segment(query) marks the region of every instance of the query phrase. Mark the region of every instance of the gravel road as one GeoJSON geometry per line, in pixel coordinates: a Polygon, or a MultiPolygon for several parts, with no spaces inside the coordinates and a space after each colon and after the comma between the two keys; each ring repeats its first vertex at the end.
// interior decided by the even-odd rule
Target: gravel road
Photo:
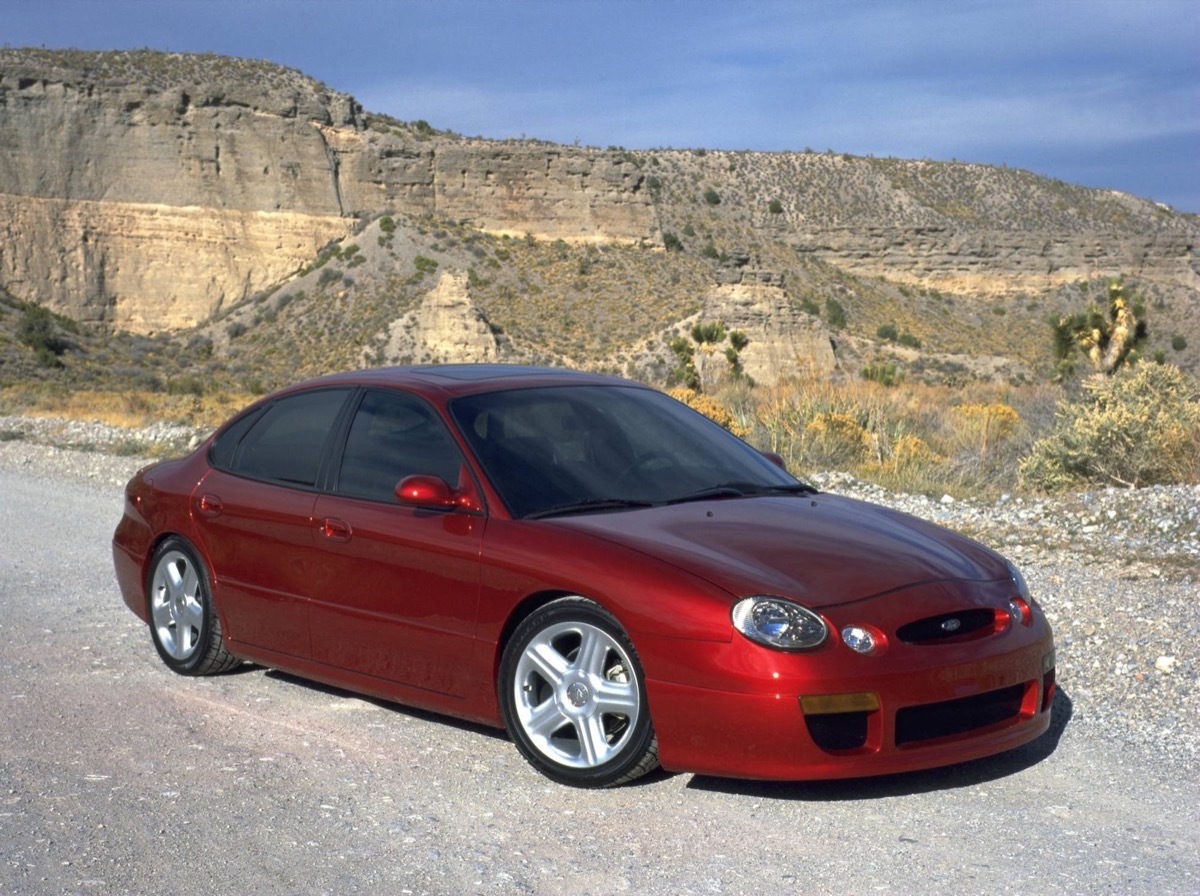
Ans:
{"type": "MultiPolygon", "coordinates": [[[[839,475],[814,477],[826,489],[870,497],[966,531],[1017,559],[1056,628],[1060,689],[1052,731],[1031,745],[1000,757],[931,772],[834,783],[759,783],[660,773],[635,786],[593,793],[552,785],[532,771],[498,732],[343,694],[257,667],[213,679],[180,679],[160,665],[144,628],[122,605],[112,573],[108,541],[121,509],[120,486],[144,460],[49,446],[35,432],[0,443],[0,705],[0,894],[382,893],[689,894],[828,893],[832,894],[1113,893],[1194,894],[1200,892],[1198,744],[1200,490],[1188,488],[1096,493],[1058,501],[1005,500],[990,505],[887,494],[839,475]]],[[[0,418],[0,433],[18,431],[0,418]]],[[[105,445],[95,430],[87,444],[105,445]]]]}

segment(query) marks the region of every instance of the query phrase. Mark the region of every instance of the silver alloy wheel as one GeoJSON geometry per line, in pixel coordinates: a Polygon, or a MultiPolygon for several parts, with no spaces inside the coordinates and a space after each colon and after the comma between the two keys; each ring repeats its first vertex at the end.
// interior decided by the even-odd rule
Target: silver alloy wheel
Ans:
{"type": "Polygon", "coordinates": [[[535,748],[555,763],[575,769],[592,769],[618,756],[634,734],[642,708],[635,667],[621,645],[603,629],[585,622],[567,621],[546,626],[523,649],[512,681],[513,701],[518,721],[535,748]]]}
{"type": "Polygon", "coordinates": [[[199,648],[205,613],[201,579],[189,556],[178,550],[172,550],[162,555],[155,567],[150,590],[150,607],[157,638],[163,649],[175,660],[187,661],[199,648]]]}

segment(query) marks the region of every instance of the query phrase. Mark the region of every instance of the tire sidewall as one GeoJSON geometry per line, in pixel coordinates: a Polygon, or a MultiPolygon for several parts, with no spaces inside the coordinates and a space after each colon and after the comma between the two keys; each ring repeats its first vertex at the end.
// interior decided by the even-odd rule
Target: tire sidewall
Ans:
{"type": "Polygon", "coordinates": [[[537,609],[519,625],[505,647],[498,677],[498,695],[502,716],[509,735],[525,758],[544,775],[562,784],[581,787],[605,787],[619,782],[639,764],[654,742],[654,732],[647,699],[644,669],[634,645],[615,617],[593,601],[580,597],[567,597],[555,600],[537,609]],[[519,720],[514,693],[516,669],[523,653],[534,636],[547,626],[566,622],[584,623],[601,629],[621,646],[633,667],[630,671],[636,680],[640,709],[633,733],[619,755],[596,767],[584,769],[572,768],[555,762],[532,743],[519,720]]]}

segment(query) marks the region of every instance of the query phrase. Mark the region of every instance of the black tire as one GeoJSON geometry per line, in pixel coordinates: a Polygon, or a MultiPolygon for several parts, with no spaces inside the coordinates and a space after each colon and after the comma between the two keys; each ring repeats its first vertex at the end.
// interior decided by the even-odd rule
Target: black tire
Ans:
{"type": "Polygon", "coordinates": [[[190,676],[211,675],[227,671],[240,664],[240,660],[225,650],[219,618],[213,605],[208,573],[192,547],[181,538],[172,537],[165,540],[154,553],[147,581],[147,603],[150,632],[157,651],[166,665],[176,673],[190,676]]]}
{"type": "Polygon", "coordinates": [[[499,702],[508,733],[526,759],[543,774],[560,783],[582,787],[607,787],[629,782],[658,767],[657,743],[646,697],[644,674],[632,642],[614,617],[595,602],[576,596],[558,599],[538,609],[520,624],[505,647],[499,674],[499,702]]]}

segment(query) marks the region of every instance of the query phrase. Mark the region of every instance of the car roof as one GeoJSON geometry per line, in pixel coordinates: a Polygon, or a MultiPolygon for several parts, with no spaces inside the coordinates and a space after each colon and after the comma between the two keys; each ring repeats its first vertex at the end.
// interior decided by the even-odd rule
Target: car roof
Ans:
{"type": "Polygon", "coordinates": [[[451,364],[380,368],[341,372],[298,384],[282,391],[290,391],[317,386],[350,385],[410,388],[426,393],[439,393],[445,398],[503,389],[571,385],[615,385],[642,386],[617,377],[558,368],[499,364],[451,364]]]}

